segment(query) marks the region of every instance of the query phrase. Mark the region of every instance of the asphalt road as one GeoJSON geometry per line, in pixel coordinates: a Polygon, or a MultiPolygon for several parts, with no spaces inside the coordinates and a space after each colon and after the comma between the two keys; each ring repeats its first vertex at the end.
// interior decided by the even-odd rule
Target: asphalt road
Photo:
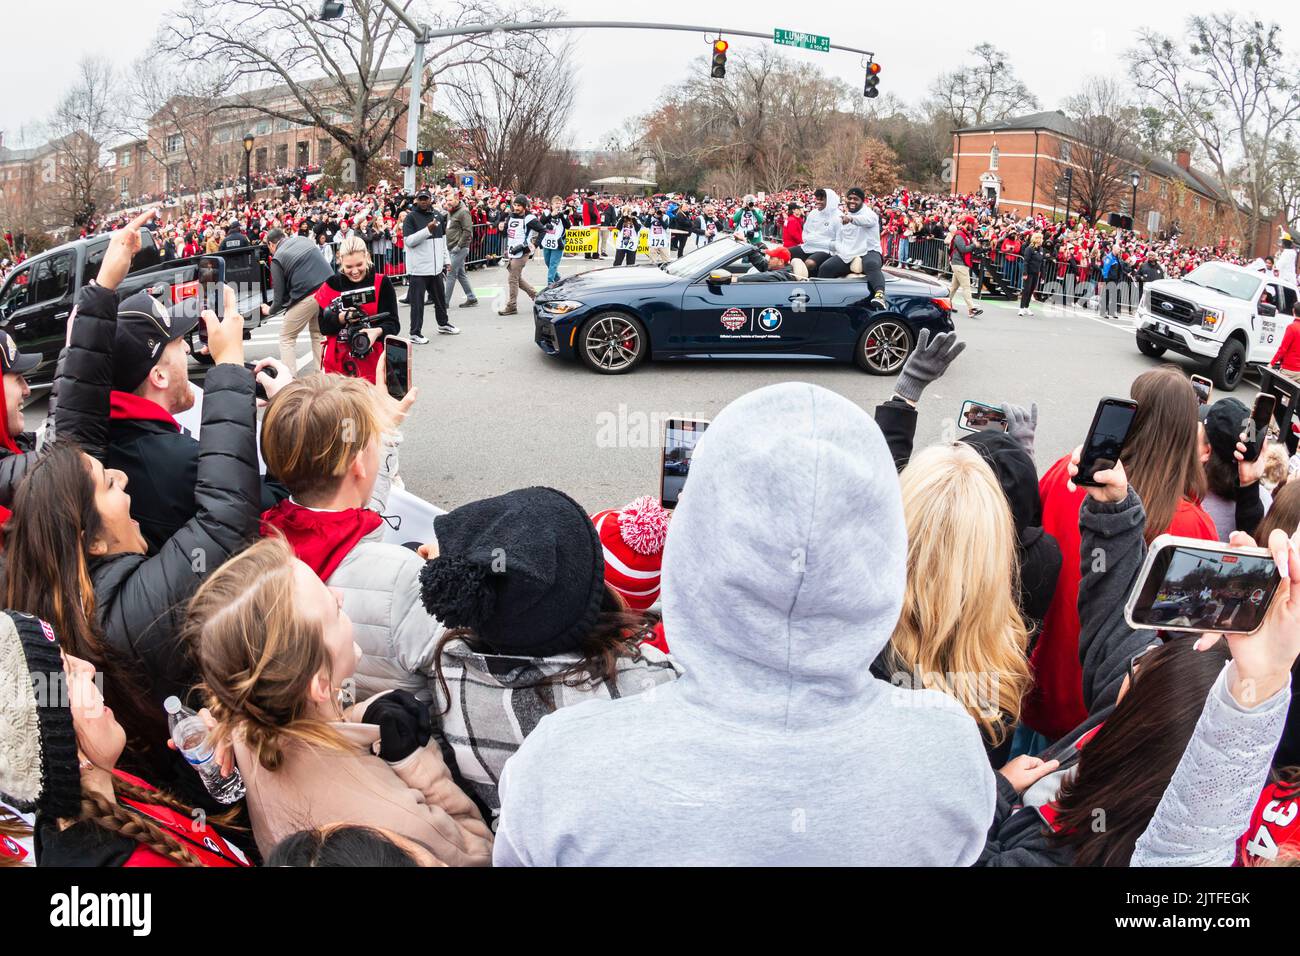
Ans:
{"type": "MultiPolygon", "coordinates": [[[[473,309],[457,308],[463,293],[455,291],[451,319],[463,332],[457,336],[435,335],[432,307],[426,307],[425,330],[432,342],[414,348],[414,378],[422,394],[404,430],[400,469],[408,490],[444,508],[528,485],[549,485],[566,491],[592,512],[658,492],[660,430],[666,417],[713,418],[728,402],[755,388],[786,381],[808,381],[836,391],[870,411],[891,395],[893,379],[867,375],[851,365],[774,362],[647,363],[627,376],[599,376],[574,363],[549,358],[534,344],[530,300],[521,292],[518,315],[503,317],[493,311],[505,294],[505,269],[498,267],[469,273],[481,303],[473,309]]],[[[1138,353],[1128,322],[1107,322],[1080,310],[1036,306],[1034,318],[1016,317],[1016,303],[985,301],[980,318],[956,317],[958,333],[969,344],[944,377],[927,388],[921,400],[917,446],[960,437],[954,426],[963,401],[1038,403],[1037,460],[1040,472],[1082,440],[1101,396],[1127,396],[1132,378],[1158,363],[1138,353]]],[[[245,349],[249,361],[278,353],[278,320],[257,330],[245,349]]],[[[539,260],[529,264],[525,275],[538,287],[544,284],[545,267],[539,260]]],[[[582,271],[594,264],[580,258],[564,260],[562,275],[582,271]]],[[[41,401],[28,409],[28,426],[38,423],[45,412],[41,401]]],[[[1235,393],[1249,405],[1256,388],[1247,381],[1235,393]]],[[[1194,373],[1194,363],[1176,356],[1171,360],[1194,373]]],[[[298,341],[301,361],[306,362],[306,334],[298,341]]]]}

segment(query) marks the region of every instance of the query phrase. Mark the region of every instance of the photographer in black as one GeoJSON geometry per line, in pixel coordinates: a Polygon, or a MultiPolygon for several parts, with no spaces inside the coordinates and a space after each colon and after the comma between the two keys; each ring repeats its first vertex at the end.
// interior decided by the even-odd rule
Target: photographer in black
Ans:
{"type": "Polygon", "coordinates": [[[383,340],[386,336],[400,332],[397,297],[389,278],[376,271],[365,241],[355,234],[341,242],[338,252],[339,270],[318,289],[315,300],[321,305],[320,328],[325,340],[322,362],[323,372],[363,378],[374,383],[383,340]]]}

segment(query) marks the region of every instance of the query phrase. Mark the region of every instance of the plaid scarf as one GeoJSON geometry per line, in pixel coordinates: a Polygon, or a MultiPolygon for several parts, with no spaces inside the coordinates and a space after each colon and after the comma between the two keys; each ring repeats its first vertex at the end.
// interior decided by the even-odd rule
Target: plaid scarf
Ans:
{"type": "MultiPolygon", "coordinates": [[[[584,680],[576,687],[564,682],[540,683],[581,660],[578,655],[568,654],[544,658],[476,653],[464,641],[449,641],[442,654],[442,671],[447,683],[451,706],[439,719],[437,733],[444,755],[453,758],[460,784],[481,804],[490,810],[493,829],[500,808],[497,786],[503,767],[543,717],[559,709],[590,700],[628,697],[676,678],[679,674],[669,657],[648,643],[639,645],[639,658],[620,657],[614,679],[593,683],[584,680]]],[[[447,706],[437,681],[432,681],[438,711],[447,706]]],[[[578,683],[578,678],[566,678],[571,683],[578,683]]]]}

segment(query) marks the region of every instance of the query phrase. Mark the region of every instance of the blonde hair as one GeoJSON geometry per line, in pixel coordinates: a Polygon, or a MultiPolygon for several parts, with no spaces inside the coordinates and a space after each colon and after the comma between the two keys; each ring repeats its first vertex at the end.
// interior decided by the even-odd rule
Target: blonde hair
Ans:
{"type": "Polygon", "coordinates": [[[373,262],[369,248],[362,237],[354,233],[346,237],[339,245],[335,256],[341,261],[344,256],[360,253],[364,254],[367,269],[372,266],[373,262]]]}
{"type": "Polygon", "coordinates": [[[913,457],[900,478],[908,538],[907,583],[901,615],[890,642],[887,660],[891,668],[904,667],[918,675],[913,685],[931,687],[956,698],[975,719],[990,742],[1000,744],[1019,717],[1022,698],[1032,682],[1026,655],[1027,629],[1018,604],[1019,578],[1013,519],[1003,491],[992,470],[973,447],[962,443],[929,447],[913,457]]]}
{"type": "Polygon", "coordinates": [[[309,715],[309,686],[319,673],[331,673],[331,659],[319,621],[306,618],[297,607],[292,549],[278,536],[263,539],[223,564],[203,583],[189,604],[186,635],[200,669],[211,712],[217,721],[213,740],[218,744],[228,741],[238,732],[263,768],[273,772],[283,765],[285,741],[295,740],[310,745],[347,749],[339,735],[324,722],[309,715]]]}
{"type": "Polygon", "coordinates": [[[279,392],[265,412],[261,435],[263,456],[270,471],[296,496],[329,493],[338,487],[351,463],[374,440],[381,440],[383,431],[391,427],[370,385],[361,379],[318,373],[296,379],[279,392]]]}

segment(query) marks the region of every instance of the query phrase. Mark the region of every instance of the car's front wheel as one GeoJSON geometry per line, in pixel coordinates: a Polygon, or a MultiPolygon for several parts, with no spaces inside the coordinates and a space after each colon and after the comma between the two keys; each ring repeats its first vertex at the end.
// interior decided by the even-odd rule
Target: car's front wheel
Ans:
{"type": "Polygon", "coordinates": [[[1153,358],[1159,358],[1166,353],[1166,347],[1160,345],[1144,337],[1139,333],[1136,340],[1139,351],[1146,356],[1153,358]]]}
{"type": "Polygon", "coordinates": [[[858,341],[855,353],[855,362],[866,372],[878,375],[892,375],[900,372],[913,347],[912,335],[907,326],[898,318],[885,318],[877,321],[864,330],[858,341]]]}
{"type": "Polygon", "coordinates": [[[1246,348],[1239,340],[1234,338],[1226,341],[1210,368],[1210,377],[1216,387],[1226,391],[1234,391],[1244,375],[1246,367],[1246,348]]]}
{"type": "Polygon", "coordinates": [[[580,360],[590,369],[601,374],[623,374],[629,372],[644,360],[649,350],[649,341],[644,325],[637,319],[619,312],[604,312],[596,315],[586,321],[580,329],[577,340],[577,350],[580,360]]]}

